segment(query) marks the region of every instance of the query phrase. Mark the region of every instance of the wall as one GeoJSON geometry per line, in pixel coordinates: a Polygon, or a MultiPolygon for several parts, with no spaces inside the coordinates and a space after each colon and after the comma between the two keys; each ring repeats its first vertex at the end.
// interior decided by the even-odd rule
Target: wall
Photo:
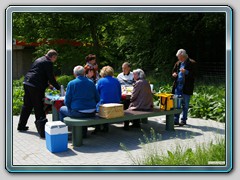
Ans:
{"type": "Polygon", "coordinates": [[[34,61],[34,56],[33,54],[35,50],[33,49],[28,49],[21,47],[15,46],[13,47],[12,62],[12,74],[13,80],[18,79],[25,75],[31,66],[33,59],[34,61]]]}

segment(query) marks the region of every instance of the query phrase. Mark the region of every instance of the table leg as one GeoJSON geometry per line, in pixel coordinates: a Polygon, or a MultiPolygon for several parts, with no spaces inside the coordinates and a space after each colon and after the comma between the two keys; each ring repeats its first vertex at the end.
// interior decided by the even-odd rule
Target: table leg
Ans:
{"type": "Polygon", "coordinates": [[[148,124],[148,118],[142,118],[141,121],[142,124],[148,124]]]}
{"type": "Polygon", "coordinates": [[[73,146],[78,147],[82,145],[83,138],[82,135],[82,127],[80,126],[72,126],[72,142],[73,146]]]}
{"type": "Polygon", "coordinates": [[[170,115],[166,115],[166,130],[169,131],[174,131],[174,114],[170,115]]]}
{"type": "Polygon", "coordinates": [[[53,102],[52,107],[52,121],[59,121],[59,113],[55,107],[53,102]]]}

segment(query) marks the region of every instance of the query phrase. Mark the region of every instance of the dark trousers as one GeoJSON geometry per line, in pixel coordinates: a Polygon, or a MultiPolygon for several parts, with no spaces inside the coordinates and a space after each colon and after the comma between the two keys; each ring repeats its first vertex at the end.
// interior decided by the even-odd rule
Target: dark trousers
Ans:
{"type": "Polygon", "coordinates": [[[24,95],[23,104],[22,108],[18,125],[18,127],[25,127],[27,123],[29,117],[33,109],[35,109],[34,110],[36,121],[41,120],[46,118],[46,115],[44,111],[44,104],[43,100],[45,96],[45,89],[41,89],[29,86],[24,84],[24,95]]]}

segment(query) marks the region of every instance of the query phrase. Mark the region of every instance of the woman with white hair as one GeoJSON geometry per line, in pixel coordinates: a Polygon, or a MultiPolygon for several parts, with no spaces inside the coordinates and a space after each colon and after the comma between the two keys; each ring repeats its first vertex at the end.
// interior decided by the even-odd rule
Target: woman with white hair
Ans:
{"type": "MultiPolygon", "coordinates": [[[[135,69],[137,70],[133,70],[134,80],[137,82],[132,86],[134,87],[133,90],[130,100],[131,104],[130,102],[129,109],[132,110],[152,110],[153,106],[153,99],[151,90],[149,82],[145,80],[145,74],[143,70],[141,69],[135,69]]],[[[140,127],[140,120],[138,119],[139,120],[134,120],[133,123],[132,127],[140,127]]],[[[126,127],[126,124],[125,125],[126,127]]]]}

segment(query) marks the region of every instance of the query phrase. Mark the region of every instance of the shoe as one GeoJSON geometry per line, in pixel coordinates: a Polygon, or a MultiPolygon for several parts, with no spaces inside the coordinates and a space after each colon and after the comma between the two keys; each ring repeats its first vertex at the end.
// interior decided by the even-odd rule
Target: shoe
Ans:
{"type": "Polygon", "coordinates": [[[183,121],[179,123],[179,126],[183,126],[186,125],[186,122],[183,122],[183,121]]]}
{"type": "Polygon", "coordinates": [[[35,121],[35,123],[38,133],[40,137],[41,138],[45,138],[45,124],[49,121],[45,118],[43,119],[42,119],[35,121]]]}
{"type": "Polygon", "coordinates": [[[90,134],[96,134],[101,131],[100,125],[96,125],[98,126],[95,126],[95,128],[93,132],[90,134]]]}
{"type": "Polygon", "coordinates": [[[17,130],[20,131],[26,131],[30,128],[27,126],[23,127],[18,127],[17,130]]]}

